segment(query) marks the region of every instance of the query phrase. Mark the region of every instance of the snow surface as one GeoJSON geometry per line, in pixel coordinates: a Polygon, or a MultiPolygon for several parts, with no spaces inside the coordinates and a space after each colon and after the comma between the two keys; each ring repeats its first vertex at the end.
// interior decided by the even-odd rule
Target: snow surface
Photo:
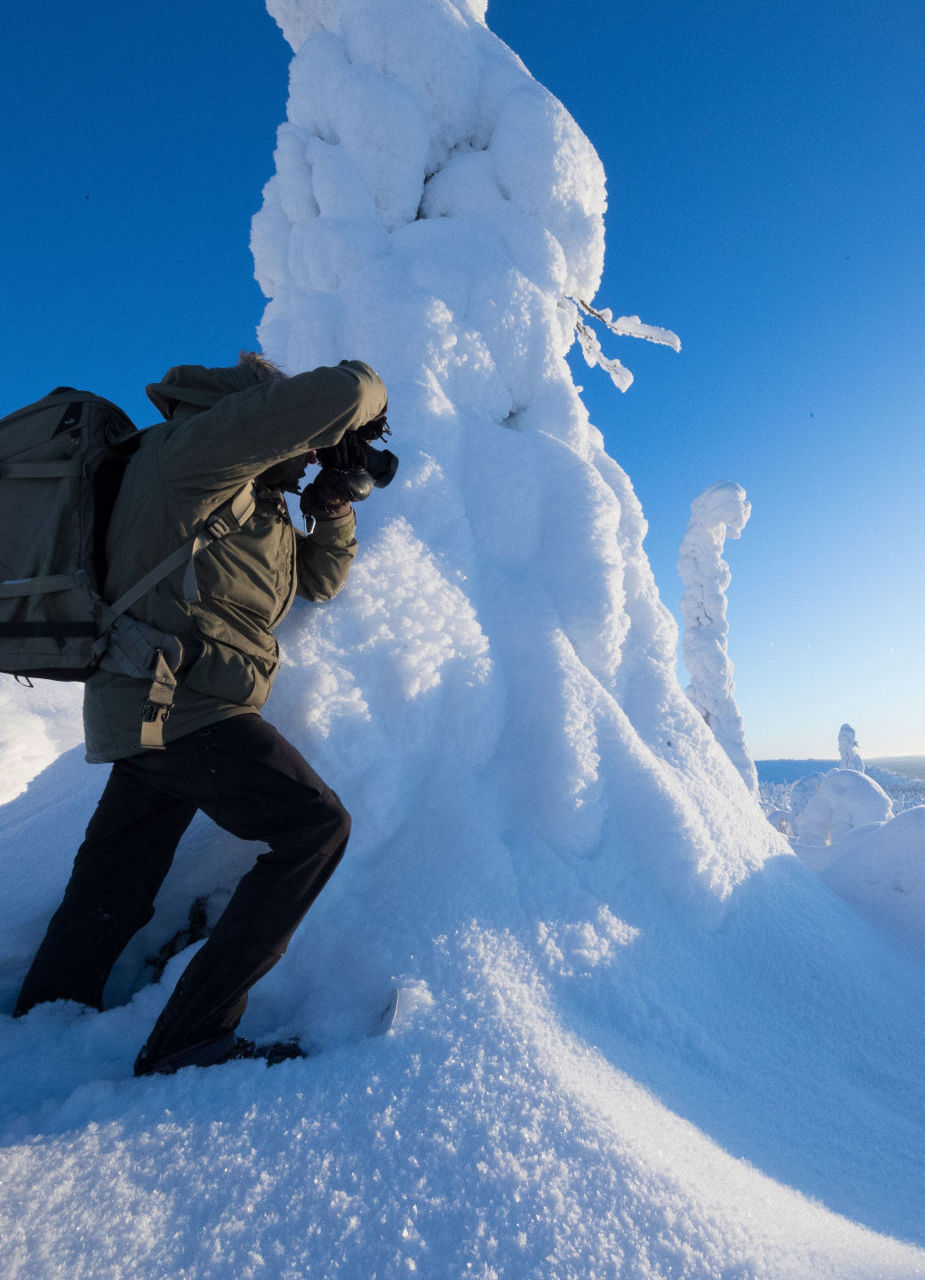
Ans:
{"type": "Polygon", "coordinates": [[[281,633],[286,658],[269,712],[342,796],[355,817],[351,851],[279,965],[254,991],[242,1030],[256,1037],[302,1034],[318,1054],[270,1069],[251,1062],[135,1082],[130,1063],[190,953],[175,957],[160,985],[145,984],[145,959],[182,925],[192,896],[208,894],[213,914],[254,851],[197,820],[184,841],[151,923],[119,961],[102,1015],[59,1003],[15,1022],[7,1016],[104,778],[73,749],[74,707],[15,689],[5,706],[2,776],[30,788],[0,808],[6,875],[0,914],[0,1159],[3,1274],[11,1279],[181,1277],[185,1280],[313,1277],[544,1280],[670,1277],[879,1279],[924,1276],[923,961],[836,896],[774,830],[676,681],[677,628],[659,600],[642,545],[646,525],[629,481],[590,424],[564,359],[580,315],[571,298],[593,299],[600,274],[605,193],[598,157],[566,112],[487,29],[479,0],[270,0],[294,50],[289,114],[253,237],[257,273],[270,299],[260,333],[266,350],[292,369],[360,355],[387,377],[400,473],[359,512],[363,550],[344,594],[326,606],[297,605],[281,633]],[[404,992],[398,1020],[387,1037],[364,1039],[369,1011],[392,981],[404,992]]]}

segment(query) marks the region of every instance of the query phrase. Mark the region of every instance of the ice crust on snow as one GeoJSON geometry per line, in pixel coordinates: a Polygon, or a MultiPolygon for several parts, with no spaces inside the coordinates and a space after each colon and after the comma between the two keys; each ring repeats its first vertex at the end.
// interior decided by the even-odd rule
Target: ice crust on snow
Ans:
{"type": "MultiPolygon", "coordinates": [[[[190,954],[176,956],[159,985],[145,984],[145,959],[182,925],[192,896],[219,904],[255,852],[197,819],[184,841],[152,921],[119,961],[102,1015],[56,1004],[1,1023],[0,1228],[10,1280],[170,1275],[205,1278],[462,1276],[855,1278],[923,1276],[922,965],[835,896],[774,831],[676,679],[677,628],[659,600],[643,548],[646,524],[629,480],[591,425],[564,361],[580,314],[572,298],[594,301],[602,261],[605,188],[599,160],[569,115],[485,26],[485,5],[443,0],[271,0],[293,50],[290,109],[252,239],[258,276],[269,299],[260,332],[265,349],[290,369],[362,357],[386,376],[400,473],[359,511],[361,554],[343,595],[323,606],[297,605],[280,633],[285,660],[268,713],[338,791],[355,817],[350,852],[279,965],[254,991],[242,1030],[252,1036],[306,1035],[319,1055],[268,1070],[253,1062],[134,1082],[130,1063],[190,954]],[[404,990],[399,1022],[386,1038],[365,1041],[363,1012],[395,980],[404,990]]],[[[48,711],[60,756],[0,812],[5,864],[0,995],[4,1016],[55,904],[102,781],[48,711]]]]}

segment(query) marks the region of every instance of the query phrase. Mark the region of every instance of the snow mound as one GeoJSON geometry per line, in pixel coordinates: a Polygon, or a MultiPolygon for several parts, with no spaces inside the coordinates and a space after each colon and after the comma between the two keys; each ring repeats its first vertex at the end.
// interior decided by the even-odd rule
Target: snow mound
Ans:
{"type": "Polygon", "coordinates": [[[839,768],[822,775],[815,790],[796,817],[795,822],[797,839],[804,845],[826,846],[838,843],[851,829],[875,822],[883,822],[892,817],[893,809],[891,800],[882,787],[866,774],[843,768],[839,768]]]}
{"type": "Polygon", "coordinates": [[[0,804],[6,803],[22,793],[33,778],[48,766],[62,753],[81,743],[83,739],[82,710],[82,689],[81,685],[37,680],[31,690],[18,684],[11,678],[3,676],[0,680],[0,804]]]}
{"type": "Polygon", "coordinates": [[[832,851],[833,858],[821,871],[822,880],[861,914],[892,936],[900,939],[925,958],[925,805],[906,810],[887,821],[861,826],[847,834],[832,851]]]}

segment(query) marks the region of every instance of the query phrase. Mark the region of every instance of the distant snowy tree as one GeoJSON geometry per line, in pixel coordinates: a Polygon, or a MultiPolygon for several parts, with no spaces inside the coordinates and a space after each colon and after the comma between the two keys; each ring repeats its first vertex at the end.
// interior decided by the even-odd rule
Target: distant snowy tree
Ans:
{"type": "Polygon", "coordinates": [[[758,796],[757,771],[746,746],[743,722],[734,697],[733,666],[727,652],[726,591],[732,576],[722,554],[726,537],[739,538],[752,510],[742,487],[734,482],[718,482],[699,495],[691,505],[691,517],[680,549],[678,570],[685,587],[681,603],[683,630],[682,651],[691,682],[685,693],[706,721],[753,795],[758,796]]]}
{"type": "Polygon", "coordinates": [[[852,726],[846,723],[841,726],[838,736],[838,743],[842,769],[850,769],[861,773],[865,773],[865,765],[859,753],[855,731],[852,726]]]}

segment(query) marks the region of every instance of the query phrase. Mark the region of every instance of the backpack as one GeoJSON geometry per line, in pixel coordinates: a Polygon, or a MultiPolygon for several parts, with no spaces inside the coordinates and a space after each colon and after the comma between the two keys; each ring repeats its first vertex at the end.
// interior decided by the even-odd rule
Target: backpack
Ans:
{"type": "Polygon", "coordinates": [[[63,387],[0,420],[0,670],[30,684],[31,677],[84,682],[98,667],[152,681],[143,715],[139,745],[160,749],[182,659],[182,642],[130,616],[129,608],[178,566],[188,564],[182,591],[188,600],[199,600],[193,559],[213,541],[240,527],[254,511],[253,483],[249,483],[216,511],[191,537],[112,604],[103,599],[106,533],[126,465],[143,437],[121,408],[91,393],[63,387]]]}

